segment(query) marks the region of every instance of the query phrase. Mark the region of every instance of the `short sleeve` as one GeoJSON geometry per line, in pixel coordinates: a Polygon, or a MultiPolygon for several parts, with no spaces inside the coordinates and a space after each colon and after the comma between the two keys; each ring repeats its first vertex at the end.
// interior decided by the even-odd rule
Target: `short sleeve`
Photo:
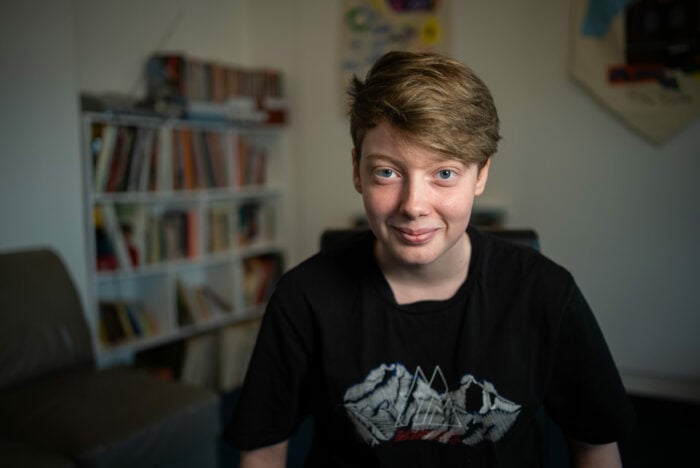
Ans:
{"type": "Polygon", "coordinates": [[[295,298],[294,289],[282,278],[267,307],[237,404],[233,416],[225,430],[224,437],[232,445],[243,450],[250,450],[280,442],[289,438],[307,410],[304,401],[311,363],[311,346],[312,338],[309,324],[303,310],[303,301],[295,298]]]}
{"type": "Polygon", "coordinates": [[[599,444],[623,440],[629,435],[634,419],[633,410],[606,342],[590,308],[578,287],[572,282],[570,292],[567,298],[558,332],[554,354],[554,365],[545,401],[545,406],[548,414],[561,428],[568,437],[588,443],[599,444]]]}

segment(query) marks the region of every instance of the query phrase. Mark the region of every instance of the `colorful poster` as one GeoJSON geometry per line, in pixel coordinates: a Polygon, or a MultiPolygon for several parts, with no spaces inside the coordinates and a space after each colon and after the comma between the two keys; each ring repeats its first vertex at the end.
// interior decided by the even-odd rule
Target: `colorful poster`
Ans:
{"type": "Polygon", "coordinates": [[[662,143],[700,115],[700,2],[696,0],[576,0],[574,6],[574,20],[571,71],[573,77],[607,108],[629,126],[654,143],[662,143]]]}
{"type": "Polygon", "coordinates": [[[355,75],[363,79],[373,63],[383,54],[391,50],[404,50],[415,51],[428,50],[446,53],[447,35],[446,26],[446,0],[345,0],[342,11],[341,58],[341,85],[343,96],[350,79],[355,75]]]}

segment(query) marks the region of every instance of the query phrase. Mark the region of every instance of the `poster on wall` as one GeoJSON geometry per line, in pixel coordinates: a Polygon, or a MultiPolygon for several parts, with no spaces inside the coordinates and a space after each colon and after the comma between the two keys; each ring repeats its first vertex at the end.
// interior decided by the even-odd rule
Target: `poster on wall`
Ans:
{"type": "Polygon", "coordinates": [[[608,109],[629,126],[654,143],[663,143],[688,124],[700,116],[700,0],[574,0],[573,37],[570,70],[573,77],[608,109]]]}
{"type": "Polygon", "coordinates": [[[447,53],[446,0],[344,0],[342,11],[340,71],[341,94],[344,100],[347,86],[353,76],[363,79],[374,62],[382,55],[390,50],[431,51],[447,53]]]}

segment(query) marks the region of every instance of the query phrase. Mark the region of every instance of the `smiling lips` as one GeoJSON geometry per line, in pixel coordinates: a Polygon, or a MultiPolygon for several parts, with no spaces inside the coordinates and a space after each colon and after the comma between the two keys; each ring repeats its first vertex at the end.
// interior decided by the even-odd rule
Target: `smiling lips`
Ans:
{"type": "Polygon", "coordinates": [[[427,243],[435,237],[439,230],[435,228],[413,229],[398,227],[393,227],[393,229],[399,239],[407,244],[414,245],[419,245],[427,243]]]}

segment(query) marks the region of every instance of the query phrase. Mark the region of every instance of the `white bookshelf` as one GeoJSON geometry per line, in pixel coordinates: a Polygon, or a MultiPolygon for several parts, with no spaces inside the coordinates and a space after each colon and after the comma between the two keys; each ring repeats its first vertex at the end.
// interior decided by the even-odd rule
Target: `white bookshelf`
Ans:
{"type": "Polygon", "coordinates": [[[89,282],[87,320],[92,332],[98,363],[117,360],[134,353],[261,316],[270,286],[283,267],[286,247],[281,235],[285,221],[284,196],[288,187],[286,155],[280,149],[280,140],[286,128],[261,124],[196,121],[96,113],[83,113],[83,167],[89,282]],[[178,300],[179,290],[184,292],[186,308],[178,300]],[[129,161],[120,172],[119,163],[125,159],[129,161]],[[96,176],[100,166],[105,177],[96,176]]]}

